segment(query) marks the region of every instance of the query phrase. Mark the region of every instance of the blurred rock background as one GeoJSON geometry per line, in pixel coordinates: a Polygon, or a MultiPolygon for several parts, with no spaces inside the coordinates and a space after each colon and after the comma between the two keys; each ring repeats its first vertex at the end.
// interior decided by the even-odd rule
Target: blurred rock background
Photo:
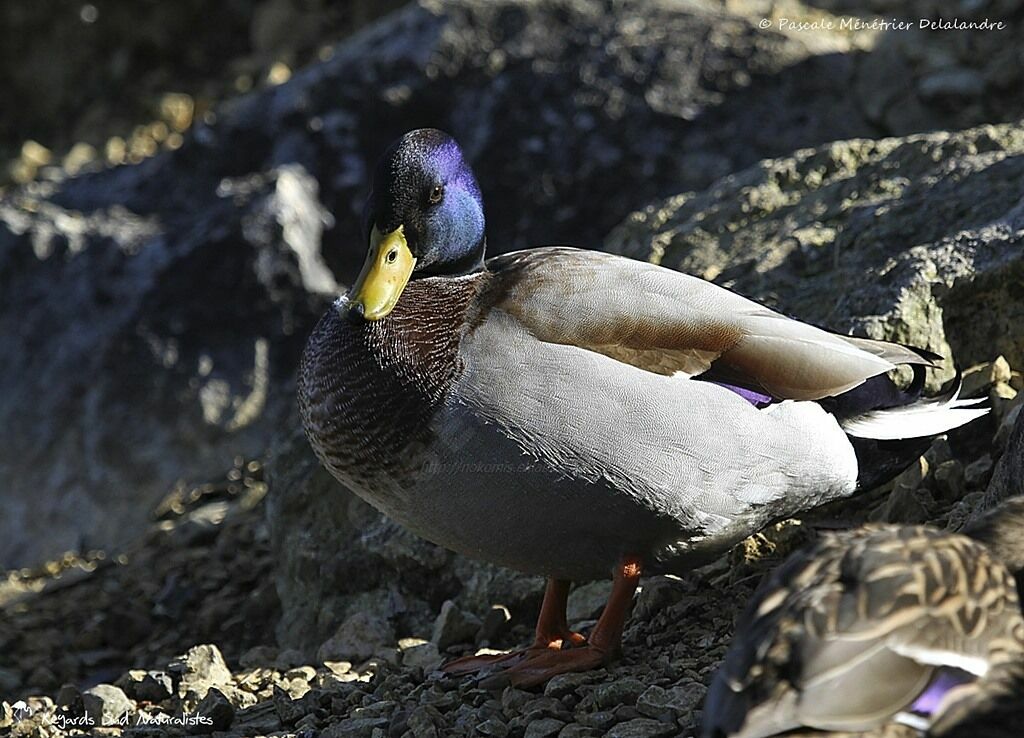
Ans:
{"type": "MultiPolygon", "coordinates": [[[[823,523],[848,525],[866,518],[956,526],[1019,487],[1024,297],[1024,7],[1008,0],[892,2],[727,0],[422,0],[415,3],[308,0],[65,3],[48,0],[0,7],[0,73],[6,113],[0,122],[0,488],[0,698],[35,695],[41,715],[128,706],[134,714],[203,707],[236,734],[305,729],[341,735],[465,735],[488,723],[485,735],[684,735],[695,728],[702,688],[725,646],[734,613],[764,569],[823,523]],[[293,374],[307,331],[363,259],[357,221],[373,160],[395,135],[422,124],[446,128],[462,142],[483,185],[491,252],[561,242],[613,251],[697,274],[823,326],[927,346],[966,368],[970,393],[991,397],[992,417],[938,444],[897,482],[858,501],[756,538],[706,571],[651,582],[641,596],[621,667],[554,686],[542,705],[525,693],[494,698],[463,684],[448,698],[422,680],[443,654],[525,641],[541,588],[535,580],[463,559],[410,536],[340,488],[315,464],[294,413],[293,374]],[[1002,20],[1002,31],[921,31],[918,19],[1002,20]],[[868,25],[874,18],[911,20],[912,31],[876,31],[868,25]],[[781,20],[818,24],[819,30],[796,30],[781,20]]],[[[592,620],[606,591],[596,582],[574,593],[574,620],[592,620]]]]}

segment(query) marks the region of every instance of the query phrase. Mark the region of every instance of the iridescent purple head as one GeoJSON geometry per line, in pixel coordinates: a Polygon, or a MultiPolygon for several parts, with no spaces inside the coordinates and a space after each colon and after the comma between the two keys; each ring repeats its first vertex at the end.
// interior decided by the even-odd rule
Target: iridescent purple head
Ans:
{"type": "Polygon", "coordinates": [[[482,268],[485,244],[483,204],[478,184],[456,141],[438,129],[418,129],[409,132],[393,143],[378,162],[374,175],[372,189],[364,210],[364,235],[369,241],[375,228],[379,234],[391,234],[400,228],[415,260],[412,277],[463,274],[482,268]]]}

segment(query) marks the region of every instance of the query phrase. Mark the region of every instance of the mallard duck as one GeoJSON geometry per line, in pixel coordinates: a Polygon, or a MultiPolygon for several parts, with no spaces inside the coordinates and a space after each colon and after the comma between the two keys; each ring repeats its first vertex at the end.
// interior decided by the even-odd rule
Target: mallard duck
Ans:
{"type": "MultiPolygon", "coordinates": [[[[902,392],[885,375],[897,365],[912,365],[920,376],[940,359],[932,353],[887,342],[837,335],[780,314],[709,282],[654,265],[607,254],[565,247],[536,248],[485,260],[485,218],[479,186],[456,141],[438,130],[422,129],[405,134],[388,149],[376,167],[363,218],[369,253],[356,282],[322,317],[308,341],[299,373],[298,394],[305,431],[320,461],[343,484],[417,535],[469,556],[549,578],[533,647],[502,661],[513,684],[533,685],[561,672],[598,667],[618,653],[628,604],[642,571],[684,570],[719,553],[771,522],[874,485],[917,458],[933,436],[970,421],[985,411],[964,407],[954,392],[928,401],[917,398],[921,382],[902,392]],[[614,576],[611,600],[587,640],[569,631],[564,618],[570,580],[608,576],[614,576]]],[[[448,666],[451,673],[478,669],[489,661],[481,657],[448,666]]]]}
{"type": "Polygon", "coordinates": [[[765,738],[803,727],[833,731],[866,731],[897,721],[936,735],[955,735],[985,714],[997,715],[1016,687],[1024,660],[1024,624],[1015,577],[1024,572],[1024,498],[1015,498],[959,534],[922,526],[871,525],[857,530],[828,534],[812,546],[794,554],[764,581],[739,620],[734,641],[713,681],[704,709],[704,738],[765,738]]]}

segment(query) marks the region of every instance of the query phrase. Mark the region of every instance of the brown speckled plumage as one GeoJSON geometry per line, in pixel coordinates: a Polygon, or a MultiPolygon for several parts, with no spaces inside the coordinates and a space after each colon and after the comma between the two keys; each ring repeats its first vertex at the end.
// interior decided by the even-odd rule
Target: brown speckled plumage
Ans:
{"type": "Polygon", "coordinates": [[[396,473],[398,465],[411,466],[417,463],[416,447],[428,440],[430,419],[461,371],[457,348],[468,323],[477,310],[475,299],[487,276],[483,273],[462,279],[424,279],[410,283],[392,314],[380,321],[351,320],[337,304],[324,315],[310,337],[300,367],[298,383],[299,404],[307,434],[318,457],[342,481],[368,482],[396,473]]]}
{"type": "Polygon", "coordinates": [[[979,673],[1024,658],[1024,623],[1014,579],[1008,568],[981,544],[967,537],[926,527],[870,526],[857,530],[825,535],[817,544],[794,555],[769,577],[752,599],[737,625],[737,636],[711,691],[707,736],[732,735],[748,737],[774,735],[799,726],[838,730],[861,730],[880,725],[911,706],[943,664],[979,673]]]}

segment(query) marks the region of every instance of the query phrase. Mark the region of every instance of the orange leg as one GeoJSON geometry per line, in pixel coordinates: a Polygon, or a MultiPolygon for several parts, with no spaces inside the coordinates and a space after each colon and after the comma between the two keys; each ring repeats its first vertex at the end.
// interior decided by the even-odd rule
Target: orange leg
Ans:
{"type": "Polygon", "coordinates": [[[549,578],[546,585],[545,593],[535,631],[535,637],[531,646],[526,649],[503,654],[468,656],[456,659],[445,664],[441,669],[446,673],[454,675],[473,673],[489,667],[502,666],[509,666],[525,659],[532,653],[550,649],[557,650],[562,648],[578,646],[586,643],[586,639],[581,635],[570,630],[566,618],[566,608],[570,585],[568,580],[549,578]]]}
{"type": "Polygon", "coordinates": [[[638,559],[627,559],[615,569],[612,592],[600,618],[585,645],[580,647],[566,650],[532,650],[523,658],[506,670],[482,681],[481,686],[486,688],[508,684],[518,687],[527,688],[542,684],[558,674],[591,670],[608,664],[621,654],[622,636],[629,607],[639,582],[641,567],[638,559]]]}

